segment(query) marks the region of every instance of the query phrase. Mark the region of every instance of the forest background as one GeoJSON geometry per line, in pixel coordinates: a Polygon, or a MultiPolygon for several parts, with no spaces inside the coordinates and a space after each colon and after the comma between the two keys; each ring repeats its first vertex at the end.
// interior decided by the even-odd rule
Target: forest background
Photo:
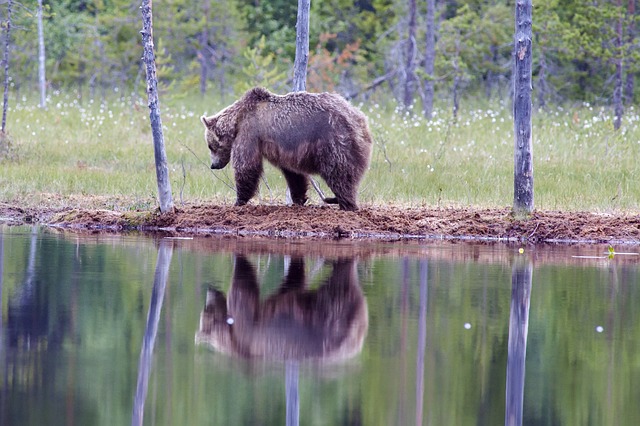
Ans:
{"type": "MultiPolygon", "coordinates": [[[[446,99],[456,113],[461,98],[506,99],[511,95],[514,0],[331,0],[311,2],[310,49],[307,89],[311,91],[336,91],[350,98],[365,97],[378,89],[392,94],[402,105],[422,104],[424,114],[431,115],[427,90],[435,91],[437,99],[446,99]],[[429,26],[429,12],[433,13],[433,32],[429,26]]],[[[165,94],[216,93],[230,100],[249,87],[262,84],[279,93],[291,90],[297,1],[273,0],[188,1],[184,0],[159,0],[154,3],[154,30],[160,86],[165,94]]],[[[640,70],[636,32],[636,0],[546,0],[533,4],[533,77],[536,107],[575,102],[614,106],[615,102],[631,104],[638,99],[635,79],[640,70]]],[[[46,49],[46,82],[48,89],[73,90],[81,97],[105,97],[114,91],[143,93],[146,88],[141,60],[140,1],[123,0],[43,0],[44,38],[46,49]]],[[[35,0],[25,0],[13,8],[13,36],[10,41],[11,91],[35,93],[38,83],[38,44],[35,0]]]]}
{"type": "MultiPolygon", "coordinates": [[[[514,149],[513,117],[514,1],[364,0],[353,2],[331,0],[311,2],[308,91],[339,91],[367,115],[375,143],[371,164],[357,195],[363,206],[502,208],[513,201],[514,149]]],[[[8,103],[6,132],[0,142],[0,205],[61,210],[80,207],[121,211],[154,210],[157,201],[142,49],[140,2],[131,0],[43,1],[43,38],[46,55],[39,51],[38,0],[0,1],[0,13],[8,62],[8,103]],[[46,97],[39,96],[40,80],[45,82],[46,97]],[[7,25],[12,4],[11,27],[7,25]]],[[[636,0],[579,1],[551,0],[533,5],[533,132],[536,209],[617,213],[638,212],[640,200],[640,115],[636,106],[639,96],[635,81],[639,71],[636,0]]],[[[210,171],[199,115],[216,113],[253,85],[263,85],[280,94],[292,90],[297,1],[211,1],[156,0],[153,10],[158,86],[170,178],[176,204],[232,204],[235,199],[232,170],[210,171]]],[[[283,204],[287,185],[279,171],[267,164],[256,203],[283,204]]],[[[309,190],[310,204],[318,201],[309,190]]]]}

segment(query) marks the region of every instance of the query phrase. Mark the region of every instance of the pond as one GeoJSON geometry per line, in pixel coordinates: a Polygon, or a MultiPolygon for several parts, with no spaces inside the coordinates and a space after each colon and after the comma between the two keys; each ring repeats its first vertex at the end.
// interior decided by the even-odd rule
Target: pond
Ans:
{"type": "MultiPolygon", "coordinates": [[[[525,246],[498,244],[466,244],[441,241],[395,242],[268,240],[203,237],[187,238],[135,235],[76,234],[49,228],[0,227],[0,424],[5,425],[461,425],[635,425],[640,417],[640,284],[638,255],[610,254],[604,246],[525,246]]],[[[639,252],[638,247],[630,246],[616,251],[639,252]]]]}

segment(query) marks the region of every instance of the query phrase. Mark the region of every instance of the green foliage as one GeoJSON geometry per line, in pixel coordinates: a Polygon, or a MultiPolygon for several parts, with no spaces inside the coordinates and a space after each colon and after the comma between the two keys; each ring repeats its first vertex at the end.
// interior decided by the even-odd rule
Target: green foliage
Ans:
{"type": "Polygon", "coordinates": [[[295,43],[297,11],[297,1],[283,0],[260,1],[250,0],[238,0],[239,8],[246,23],[246,30],[250,34],[249,45],[258,45],[264,36],[266,43],[263,49],[268,53],[276,54],[279,58],[287,58],[292,61],[295,54],[295,43]]]}
{"type": "Polygon", "coordinates": [[[266,36],[262,36],[258,41],[255,46],[246,48],[243,54],[247,61],[246,65],[242,67],[243,78],[237,81],[235,88],[237,93],[242,93],[252,87],[257,86],[272,88],[276,90],[283,87],[286,81],[286,69],[278,59],[275,53],[267,50],[266,36]]]}
{"type": "MultiPolygon", "coordinates": [[[[156,43],[164,45],[158,56],[171,57],[172,74],[169,78],[179,93],[208,85],[225,95],[254,84],[254,78],[284,90],[288,87],[281,73],[288,74],[294,57],[297,2],[283,0],[265,1],[243,0],[190,2],[186,0],[160,0],[154,4],[154,32],[156,43]]],[[[640,52],[637,41],[638,17],[611,2],[585,2],[578,0],[551,0],[534,3],[533,16],[534,87],[545,91],[540,97],[559,102],[584,101],[607,104],[611,97],[615,61],[622,60],[625,76],[636,78],[640,75],[640,52]],[[622,44],[617,41],[617,24],[622,28],[622,44]]],[[[130,0],[63,0],[45,4],[45,41],[47,50],[47,80],[55,89],[72,87],[80,92],[88,85],[92,96],[114,90],[140,89],[142,77],[139,2],[130,0]]],[[[406,2],[398,0],[330,0],[311,3],[310,26],[310,52],[317,78],[322,82],[311,87],[335,89],[344,93],[357,93],[380,77],[389,74],[387,88],[397,94],[406,61],[406,2]],[[345,52],[351,56],[338,65],[345,52]]],[[[507,95],[510,90],[513,35],[513,2],[508,0],[491,1],[464,0],[453,2],[437,2],[436,73],[433,79],[437,91],[446,97],[453,86],[467,94],[507,95]]],[[[37,83],[37,38],[21,36],[35,33],[35,0],[27,0],[24,7],[15,10],[11,59],[12,79],[15,88],[34,89],[37,83]]],[[[417,60],[420,64],[424,56],[425,6],[419,3],[417,22],[417,60]]],[[[636,84],[632,97],[638,98],[640,84],[636,84]]],[[[427,78],[418,65],[417,71],[422,79],[427,78]]]]}
{"type": "Polygon", "coordinates": [[[162,39],[160,38],[155,46],[156,56],[155,54],[156,71],[158,82],[158,90],[165,92],[165,93],[174,89],[178,74],[173,66],[174,61],[170,53],[165,46],[162,39]]]}
{"type": "Polygon", "coordinates": [[[384,74],[386,51],[397,39],[396,32],[389,31],[397,22],[399,17],[396,12],[397,4],[391,0],[370,0],[354,2],[343,0],[332,0],[311,3],[310,42],[311,51],[314,46],[327,50],[330,55],[338,55],[354,43],[358,43],[362,60],[357,64],[366,69],[366,74],[360,77],[365,82],[378,76],[384,74]],[[336,37],[322,40],[326,34],[332,34],[336,37]]]}
{"type": "Polygon", "coordinates": [[[475,35],[479,26],[479,17],[469,6],[464,6],[458,10],[456,16],[442,23],[441,32],[442,36],[437,45],[438,51],[436,66],[436,73],[443,76],[445,81],[451,82],[455,78],[461,79],[465,81],[469,80],[473,76],[468,72],[473,65],[476,58],[477,48],[470,42],[475,35]]]}

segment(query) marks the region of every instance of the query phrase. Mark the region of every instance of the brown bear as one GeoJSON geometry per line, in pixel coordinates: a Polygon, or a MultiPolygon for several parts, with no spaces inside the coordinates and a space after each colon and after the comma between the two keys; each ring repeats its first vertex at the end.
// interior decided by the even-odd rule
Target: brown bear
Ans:
{"type": "Polygon", "coordinates": [[[244,205],[255,195],[263,169],[263,158],[282,170],[290,190],[294,204],[302,205],[307,201],[308,175],[317,174],[323,178],[336,197],[324,198],[323,202],[337,204],[344,210],[357,210],[356,201],[358,186],[369,164],[372,150],[372,139],[365,115],[339,95],[328,93],[293,92],[282,96],[274,94],[263,88],[258,87],[249,90],[237,101],[212,117],[200,117],[205,127],[205,136],[210,152],[212,169],[223,169],[232,158],[235,175],[237,198],[236,205],[244,205]]]}
{"type": "Polygon", "coordinates": [[[220,290],[208,289],[205,307],[201,314],[199,329],[196,335],[196,343],[209,345],[219,352],[246,359],[295,360],[321,360],[325,362],[345,360],[358,354],[361,350],[368,327],[368,313],[366,301],[359,283],[355,259],[339,259],[331,262],[333,269],[326,281],[317,288],[312,290],[307,288],[304,260],[300,257],[292,257],[288,271],[278,290],[266,299],[261,299],[260,286],[253,264],[243,255],[236,255],[231,287],[227,298],[220,290]]]}

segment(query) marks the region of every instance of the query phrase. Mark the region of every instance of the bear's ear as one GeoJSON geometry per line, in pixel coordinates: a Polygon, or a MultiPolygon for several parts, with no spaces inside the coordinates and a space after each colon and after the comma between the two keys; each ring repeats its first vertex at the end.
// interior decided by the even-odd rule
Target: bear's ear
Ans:
{"type": "Polygon", "coordinates": [[[215,121],[214,119],[209,119],[205,116],[201,116],[201,120],[205,127],[210,128],[214,127],[215,121]]]}

